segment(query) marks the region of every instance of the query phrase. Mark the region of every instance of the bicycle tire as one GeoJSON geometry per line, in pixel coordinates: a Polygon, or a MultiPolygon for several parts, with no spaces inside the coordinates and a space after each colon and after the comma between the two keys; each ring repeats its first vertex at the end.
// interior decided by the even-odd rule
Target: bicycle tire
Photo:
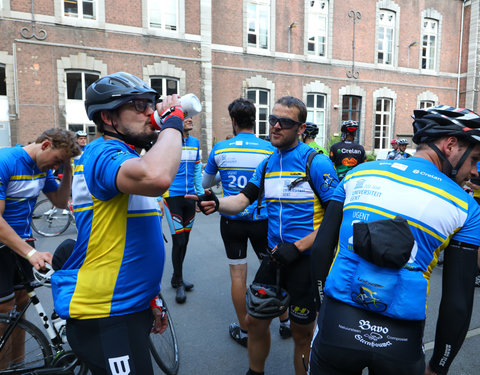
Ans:
{"type": "MultiPolygon", "coordinates": [[[[170,311],[167,309],[168,326],[166,331],[162,334],[150,333],[149,342],[150,351],[154,361],[166,375],[177,375],[179,368],[179,355],[178,344],[173,322],[170,311]]],[[[161,298],[165,307],[167,306],[164,298],[160,295],[161,298]]]]}
{"type": "MultiPolygon", "coordinates": [[[[25,358],[22,363],[21,358],[12,358],[12,351],[8,348],[12,335],[8,338],[3,349],[0,352],[0,365],[6,364],[8,369],[4,368],[0,369],[0,374],[23,374],[28,373],[34,370],[48,367],[52,359],[52,350],[48,340],[44,334],[32,323],[24,319],[20,319],[17,324],[16,328],[25,332],[25,358]],[[19,362],[17,366],[10,366],[11,362],[19,362]]],[[[6,326],[10,324],[11,320],[7,314],[0,314],[0,333],[4,331],[6,326]]]]}
{"type": "Polygon", "coordinates": [[[65,213],[63,209],[58,209],[47,199],[43,199],[36,204],[33,210],[31,226],[34,231],[43,236],[48,237],[52,237],[57,236],[65,232],[70,225],[71,221],[70,213],[65,213]]]}

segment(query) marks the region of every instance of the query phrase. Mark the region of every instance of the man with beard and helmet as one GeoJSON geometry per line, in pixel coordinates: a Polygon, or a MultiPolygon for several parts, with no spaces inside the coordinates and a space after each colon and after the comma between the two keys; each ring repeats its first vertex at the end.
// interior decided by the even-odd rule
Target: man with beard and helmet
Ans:
{"type": "Polygon", "coordinates": [[[341,129],[342,137],[342,141],[331,146],[330,151],[330,158],[334,164],[339,180],[342,180],[347,172],[356,166],[366,161],[366,154],[363,146],[354,141],[356,133],[358,129],[358,124],[356,121],[348,120],[347,121],[343,121],[341,129]]]}
{"type": "Polygon", "coordinates": [[[164,332],[168,321],[156,298],[159,292],[165,257],[159,207],[155,198],[166,191],[175,177],[181,158],[184,113],[177,95],[167,96],[162,102],[157,104],[158,93],[136,76],[123,72],[117,72],[101,78],[87,88],[85,105],[88,117],[93,120],[102,136],[90,143],[82,155],[73,180],[73,205],[78,233],[74,251],[62,268],[51,279],[56,312],[67,321],[67,336],[72,349],[94,374],[116,374],[119,367],[129,374],[153,374],[148,343],[148,338],[154,321],[153,332],[164,332]],[[155,108],[164,120],[159,135],[150,120],[155,108]],[[141,158],[135,150],[147,147],[153,145],[141,158]]]}
{"type": "Polygon", "coordinates": [[[311,352],[310,375],[361,373],[366,366],[374,374],[422,375],[446,374],[463,342],[469,326],[474,296],[474,281],[477,270],[477,253],[480,243],[480,205],[461,188],[471,177],[478,177],[477,163],[480,159],[480,116],[467,109],[442,106],[414,110],[413,141],[418,145],[415,155],[407,159],[364,163],[348,173],[339,185],[328,207],[312,248],[312,273],[322,302],[311,352]],[[442,250],[445,254],[443,270],[442,295],[437,323],[434,352],[426,367],[423,347],[423,336],[430,276],[442,250]],[[338,250],[332,263],[336,246],[338,250]]]}

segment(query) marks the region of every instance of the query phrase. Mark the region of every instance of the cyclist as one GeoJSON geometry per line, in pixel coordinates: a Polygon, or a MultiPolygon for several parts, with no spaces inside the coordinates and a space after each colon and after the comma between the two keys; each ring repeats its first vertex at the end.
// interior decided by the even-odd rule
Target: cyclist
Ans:
{"type": "MultiPolygon", "coordinates": [[[[281,275],[280,286],[290,294],[291,298],[289,308],[290,326],[294,343],[294,365],[296,374],[306,374],[302,357],[308,362],[311,341],[316,314],[312,282],[309,271],[310,265],[309,249],[315,236],[316,229],[322,219],[323,207],[328,204],[338,180],[332,164],[326,155],[319,154],[313,159],[310,170],[311,186],[306,177],[306,167],[309,154],[315,151],[300,141],[299,136],[304,132],[307,111],[303,101],[292,97],[282,97],[275,102],[273,113],[269,118],[271,144],[278,149],[268,158],[263,160],[258,166],[253,176],[239,194],[218,199],[211,192],[201,197],[189,196],[193,199],[200,199],[199,207],[204,213],[209,214],[217,210],[221,213],[229,215],[238,214],[258,199],[263,185],[268,217],[268,248],[274,261],[268,257],[264,259],[254,279],[255,283],[276,285],[277,263],[280,263],[281,275]],[[313,186],[319,195],[314,194],[313,186]]],[[[272,318],[260,319],[248,314],[247,319],[248,337],[249,375],[263,374],[265,363],[270,347],[270,333],[269,328],[272,318]]]]}
{"type": "MultiPolygon", "coordinates": [[[[224,196],[236,195],[243,189],[254,173],[255,169],[262,160],[272,154],[275,149],[269,142],[256,137],[254,133],[256,108],[250,100],[239,98],[229,104],[228,109],[232,124],[233,132],[235,136],[229,140],[218,142],[212,149],[203,176],[203,187],[207,188],[215,184],[215,176],[219,170],[220,173],[224,196]]],[[[265,253],[268,246],[267,237],[268,228],[267,213],[265,209],[255,212],[256,203],[253,203],[242,212],[236,215],[221,214],[220,229],[230,267],[232,299],[239,323],[232,323],[229,328],[230,336],[241,345],[247,346],[247,327],[246,318],[247,314],[245,301],[247,270],[247,246],[249,240],[259,260],[261,253],[265,253]]],[[[281,337],[289,337],[290,330],[287,311],[280,325],[281,337]]]]}
{"type": "MultiPolygon", "coordinates": [[[[71,167],[69,162],[71,157],[77,155],[80,151],[74,141],[74,137],[71,132],[57,128],[45,131],[37,138],[35,142],[23,147],[2,148],[0,151],[0,243],[6,246],[0,249],[0,313],[6,313],[12,310],[15,305],[21,310],[29,298],[24,289],[17,290],[20,281],[17,270],[16,259],[18,259],[27,277],[33,281],[32,266],[39,269],[44,267],[45,262],[51,263],[52,257],[50,253],[37,251],[33,248],[33,242],[26,242],[31,236],[31,228],[32,212],[39,195],[42,191],[55,206],[62,208],[67,206],[71,185],[71,167]],[[58,169],[60,165],[65,165],[63,178],[60,185],[55,181],[51,169],[58,169]]],[[[24,339],[19,338],[17,348],[22,351],[24,339]]],[[[0,364],[0,368],[4,368],[4,364],[0,364]]]]}
{"type": "Polygon", "coordinates": [[[168,221],[172,237],[172,251],[171,255],[173,268],[173,274],[171,280],[172,287],[176,289],[176,303],[185,303],[186,297],[185,291],[190,291],[195,285],[183,279],[183,264],[189,240],[190,232],[193,226],[195,215],[195,203],[191,200],[183,198],[187,194],[203,194],[204,191],[201,185],[201,170],[200,149],[199,140],[189,134],[193,127],[193,122],[192,117],[184,120],[184,136],[182,140],[182,156],[179,168],[175,178],[167,192],[163,193],[165,214],[168,221]]]}
{"type": "Polygon", "coordinates": [[[367,163],[348,173],[337,189],[312,248],[313,277],[323,298],[311,355],[310,374],[343,374],[360,373],[365,366],[377,374],[446,374],[466,335],[472,310],[474,283],[477,266],[477,251],[480,244],[480,207],[471,196],[465,193],[461,186],[472,176],[478,177],[476,164],[480,159],[480,117],[469,110],[442,105],[414,111],[414,141],[418,146],[414,157],[389,162],[383,161],[367,163]],[[433,355],[426,369],[423,348],[423,334],[430,275],[442,249],[445,253],[443,272],[442,294],[433,355]],[[337,243],[339,248],[330,270],[331,259],[337,243]]]}
{"type": "Polygon", "coordinates": [[[356,133],[358,129],[358,124],[356,121],[348,120],[347,121],[343,121],[341,129],[342,137],[341,135],[342,141],[332,145],[330,149],[330,158],[334,164],[340,181],[342,180],[347,172],[356,166],[366,161],[366,156],[364,147],[354,141],[356,133]]]}
{"type": "Polygon", "coordinates": [[[390,143],[393,148],[387,155],[387,160],[394,160],[394,159],[398,152],[398,146],[397,139],[393,139],[390,143]]]}
{"type": "Polygon", "coordinates": [[[302,135],[302,141],[314,149],[315,151],[323,153],[323,154],[327,155],[327,151],[322,147],[316,143],[315,139],[318,134],[319,130],[317,125],[314,123],[310,122],[306,122],[306,127],[305,131],[302,135]]]}
{"type": "Polygon", "coordinates": [[[396,160],[405,159],[411,157],[412,155],[406,152],[407,145],[409,144],[408,140],[404,139],[399,139],[397,142],[398,146],[398,150],[394,153],[389,153],[388,158],[388,160],[396,160]]]}
{"type": "Polygon", "coordinates": [[[87,143],[87,134],[85,131],[81,130],[76,132],[76,141],[80,148],[83,153],[87,143]]]}
{"type": "Polygon", "coordinates": [[[87,365],[93,374],[116,374],[118,367],[131,374],[153,374],[148,344],[154,314],[156,331],[166,330],[167,319],[157,307],[156,297],[160,289],[165,255],[159,210],[156,198],[167,190],[174,178],[180,162],[184,115],[177,95],[168,96],[156,105],[158,93],[137,77],[126,72],[117,72],[98,79],[87,88],[85,104],[87,115],[96,124],[98,132],[104,135],[89,144],[82,156],[73,179],[73,199],[78,235],[74,250],[62,268],[52,276],[52,289],[56,312],[67,321],[67,338],[76,355],[87,365]],[[155,108],[164,119],[159,135],[150,120],[155,108]],[[137,151],[150,146],[149,150],[141,158],[137,151]]]}

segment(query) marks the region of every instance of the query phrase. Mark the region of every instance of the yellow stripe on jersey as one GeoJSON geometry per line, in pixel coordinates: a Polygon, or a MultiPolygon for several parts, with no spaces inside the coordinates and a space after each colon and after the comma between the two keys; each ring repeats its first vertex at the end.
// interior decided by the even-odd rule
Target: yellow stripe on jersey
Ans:
{"type": "Polygon", "coordinates": [[[161,212],[145,212],[143,213],[128,214],[127,216],[128,218],[135,217],[139,217],[156,216],[161,216],[161,212]]]}
{"type": "Polygon", "coordinates": [[[215,155],[220,153],[231,152],[253,153],[270,154],[274,153],[273,152],[272,150],[252,149],[240,148],[224,148],[215,151],[215,155]]]}
{"type": "Polygon", "coordinates": [[[77,164],[77,166],[75,167],[73,172],[75,173],[76,172],[83,172],[84,168],[83,164],[77,164]]]}
{"type": "Polygon", "coordinates": [[[41,178],[46,177],[47,173],[45,172],[35,175],[20,175],[12,176],[11,175],[10,180],[29,180],[41,178]]]}
{"type": "Polygon", "coordinates": [[[464,200],[458,198],[453,195],[448,193],[441,189],[437,188],[433,185],[428,184],[414,180],[409,178],[403,177],[395,173],[385,171],[377,170],[361,170],[353,173],[345,177],[346,181],[354,176],[370,175],[374,175],[388,177],[394,179],[399,182],[403,182],[407,184],[411,185],[415,187],[419,187],[451,200],[465,210],[468,210],[468,203],[464,200]]]}
{"type": "Polygon", "coordinates": [[[306,172],[290,171],[279,171],[275,172],[269,172],[265,174],[265,177],[293,177],[297,178],[304,177],[306,176],[306,172]]]}
{"type": "Polygon", "coordinates": [[[100,318],[109,316],[111,308],[111,302],[124,253],[126,238],[127,214],[129,195],[125,194],[119,194],[108,201],[101,201],[93,197],[93,205],[94,209],[92,218],[91,233],[84,261],[78,273],[76,287],[71,301],[69,313],[72,318],[78,318],[86,316],[90,318],[100,318]]]}

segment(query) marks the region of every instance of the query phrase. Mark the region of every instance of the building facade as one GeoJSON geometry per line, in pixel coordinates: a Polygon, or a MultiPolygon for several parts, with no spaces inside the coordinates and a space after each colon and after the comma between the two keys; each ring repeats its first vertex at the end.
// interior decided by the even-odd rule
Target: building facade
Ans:
{"type": "Polygon", "coordinates": [[[101,76],[118,71],[127,71],[142,78],[163,95],[195,93],[203,103],[203,112],[195,121],[194,135],[200,138],[204,159],[216,141],[222,140],[232,132],[227,106],[234,99],[241,96],[252,99],[257,107],[256,134],[263,137],[269,133],[267,120],[276,99],[287,94],[301,98],[308,107],[308,120],[319,124],[318,143],[326,146],[331,136],[339,132],[342,120],[351,119],[359,122],[358,140],[368,150],[378,152],[389,148],[391,138],[412,138],[411,116],[413,109],[440,104],[466,107],[478,111],[478,91],[480,39],[480,0],[322,0],[38,0],[0,0],[0,147],[29,143],[44,130],[53,127],[87,131],[92,139],[95,135],[95,127],[86,116],[83,103],[86,87],[101,76]]]}

